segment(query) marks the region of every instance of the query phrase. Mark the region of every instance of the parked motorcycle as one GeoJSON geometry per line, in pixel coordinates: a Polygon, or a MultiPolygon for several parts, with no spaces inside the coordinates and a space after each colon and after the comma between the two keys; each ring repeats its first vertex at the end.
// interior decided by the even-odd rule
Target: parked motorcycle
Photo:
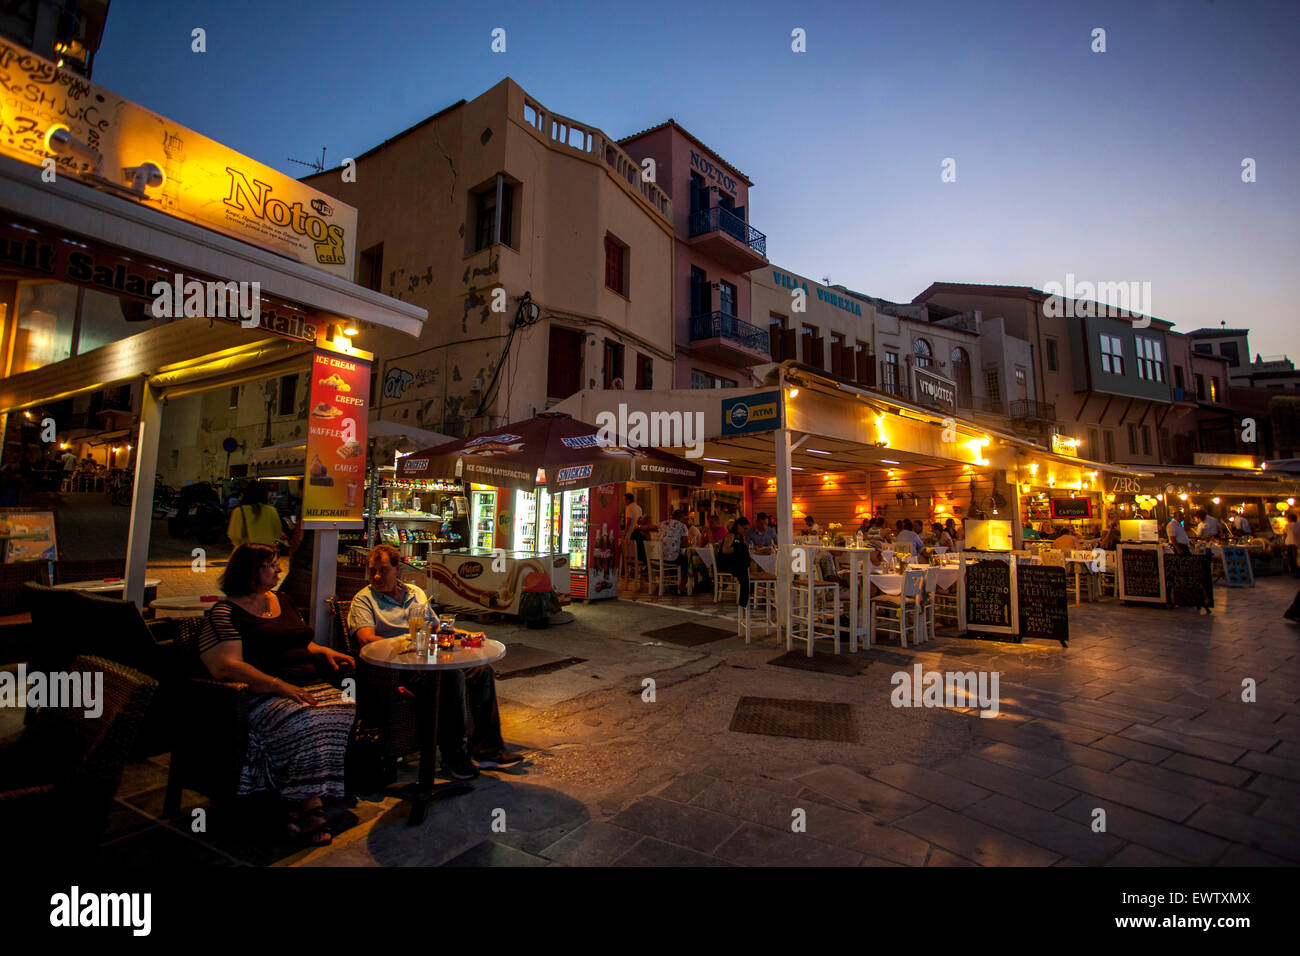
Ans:
{"type": "Polygon", "coordinates": [[[227,527],[227,517],[214,487],[205,481],[183,486],[179,493],[174,514],[168,520],[168,531],[174,537],[185,537],[194,536],[203,544],[215,543],[221,539],[227,527]]]}

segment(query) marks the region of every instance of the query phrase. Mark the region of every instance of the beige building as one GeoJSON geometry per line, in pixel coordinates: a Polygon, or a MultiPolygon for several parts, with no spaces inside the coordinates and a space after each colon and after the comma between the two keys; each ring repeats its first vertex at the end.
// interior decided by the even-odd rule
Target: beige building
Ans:
{"type": "Polygon", "coordinates": [[[377,353],[373,416],[451,435],[464,435],[535,415],[584,387],[646,388],[671,382],[674,353],[672,318],[672,204],[665,195],[603,131],[550,111],[508,78],[470,102],[460,101],[338,168],[305,181],[359,209],[358,283],[429,310],[419,343],[380,332],[357,339],[357,345],[377,353]]]}

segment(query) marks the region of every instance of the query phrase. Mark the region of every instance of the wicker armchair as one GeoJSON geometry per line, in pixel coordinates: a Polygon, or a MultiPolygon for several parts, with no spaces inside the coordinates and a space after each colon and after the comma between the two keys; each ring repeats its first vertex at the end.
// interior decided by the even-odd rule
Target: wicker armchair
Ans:
{"type": "Polygon", "coordinates": [[[3,752],[0,762],[0,832],[6,833],[6,842],[39,846],[43,855],[90,854],[99,843],[121,776],[158,685],[152,678],[120,664],[97,657],[79,656],[71,663],[70,673],[103,673],[102,712],[96,719],[87,717],[83,708],[43,708],[28,724],[20,738],[3,752]]]}

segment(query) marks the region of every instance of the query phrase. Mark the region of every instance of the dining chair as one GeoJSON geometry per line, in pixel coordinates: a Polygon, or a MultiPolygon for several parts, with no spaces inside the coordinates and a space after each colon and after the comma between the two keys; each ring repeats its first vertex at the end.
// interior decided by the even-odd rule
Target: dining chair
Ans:
{"type": "Polygon", "coordinates": [[[935,636],[936,620],[936,599],[938,582],[939,568],[932,566],[922,569],[924,573],[924,585],[916,607],[916,614],[918,643],[928,641],[935,636]]]}
{"type": "Polygon", "coordinates": [[[776,604],[776,579],[763,577],[750,580],[750,599],[746,606],[737,608],[737,633],[744,635],[746,645],[750,643],[753,630],[761,630],[766,633],[777,629],[776,604]],[[761,619],[756,621],[756,616],[761,612],[761,619]]]}
{"type": "Polygon", "coordinates": [[[664,597],[666,580],[671,577],[674,584],[680,591],[682,584],[680,566],[672,562],[666,562],[662,556],[662,542],[658,540],[650,540],[645,543],[647,563],[650,575],[650,588],[653,593],[655,586],[654,580],[658,579],[658,594],[664,597]]]}
{"type": "MultiPolygon", "coordinates": [[[[901,647],[906,648],[910,618],[915,628],[917,600],[923,589],[926,572],[924,569],[910,569],[904,573],[901,594],[893,595],[881,593],[872,597],[871,601],[873,622],[872,629],[898,635],[901,647]]],[[[916,639],[914,632],[914,644],[916,639]]]]}
{"type": "Polygon", "coordinates": [[[815,640],[834,640],[834,654],[840,654],[840,588],[838,582],[826,582],[815,563],[811,570],[811,587],[809,583],[810,577],[807,573],[794,578],[792,585],[791,617],[787,631],[787,650],[792,650],[794,640],[806,641],[808,657],[814,657],[815,640]],[[810,599],[812,603],[811,617],[808,609],[810,599]]]}
{"type": "Polygon", "coordinates": [[[939,587],[939,575],[944,572],[945,567],[935,568],[934,605],[934,613],[936,622],[941,619],[954,625],[960,625],[958,606],[960,590],[960,578],[954,582],[951,590],[944,590],[939,587]]]}
{"type": "Polygon", "coordinates": [[[710,556],[704,560],[713,567],[714,577],[714,602],[718,603],[724,595],[729,595],[739,599],[739,581],[735,575],[721,570],[718,566],[718,553],[715,545],[711,544],[706,548],[710,556]]]}

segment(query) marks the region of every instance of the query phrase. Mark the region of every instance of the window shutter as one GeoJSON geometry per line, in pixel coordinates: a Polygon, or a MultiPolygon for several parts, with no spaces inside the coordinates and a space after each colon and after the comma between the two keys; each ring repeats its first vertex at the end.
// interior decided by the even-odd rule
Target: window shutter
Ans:
{"type": "Polygon", "coordinates": [[[782,360],[791,360],[797,358],[796,343],[797,330],[793,329],[786,329],[781,331],[780,335],[781,351],[782,360]]]}

